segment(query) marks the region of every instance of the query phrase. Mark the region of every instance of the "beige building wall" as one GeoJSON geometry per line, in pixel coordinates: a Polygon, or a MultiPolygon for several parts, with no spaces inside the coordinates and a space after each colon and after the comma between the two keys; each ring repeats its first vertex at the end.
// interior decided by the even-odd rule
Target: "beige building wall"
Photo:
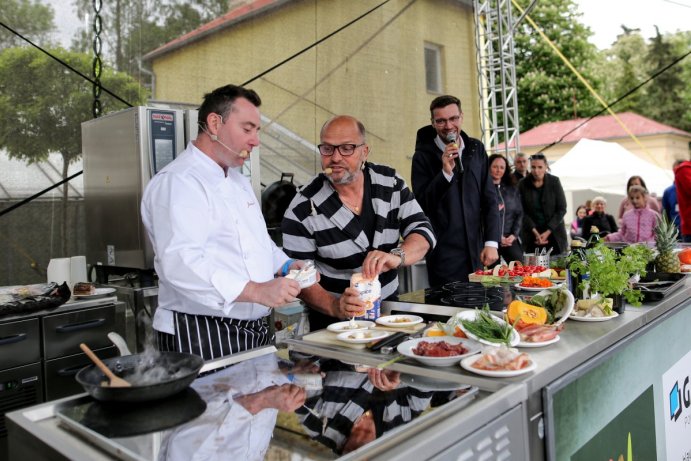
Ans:
{"type": "MultiPolygon", "coordinates": [[[[316,145],[321,124],[334,114],[350,114],[360,119],[368,130],[372,161],[394,166],[408,182],[417,128],[430,123],[429,104],[436,95],[426,91],[424,56],[424,43],[441,45],[443,92],[456,95],[462,100],[465,117],[464,130],[472,137],[480,137],[478,86],[474,44],[474,24],[472,8],[462,2],[449,0],[421,0],[412,3],[408,0],[395,0],[297,58],[248,85],[259,93],[263,100],[262,113],[316,145]]],[[[198,104],[204,93],[227,83],[240,84],[304,48],[379,4],[379,0],[336,0],[310,1],[296,0],[249,20],[155,59],[152,63],[156,78],[154,99],[162,101],[178,101],[198,104]]],[[[318,156],[315,152],[315,171],[319,170],[318,156]]]]}

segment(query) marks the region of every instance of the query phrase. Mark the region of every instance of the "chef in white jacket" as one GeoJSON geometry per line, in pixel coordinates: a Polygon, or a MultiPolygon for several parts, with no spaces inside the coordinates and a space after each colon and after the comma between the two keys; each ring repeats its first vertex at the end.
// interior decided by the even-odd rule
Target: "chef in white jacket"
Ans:
{"type": "Polygon", "coordinates": [[[228,84],[205,95],[199,111],[199,134],[177,158],[152,178],[145,191],[142,201],[142,218],[155,253],[154,265],[159,279],[158,307],[152,324],[157,333],[159,350],[194,353],[208,360],[268,344],[273,341],[266,321],[271,309],[293,301],[300,291],[298,282],[284,277],[290,270],[302,267],[304,262],[291,260],[269,237],[259,202],[253,193],[249,180],[238,171],[259,141],[261,99],[254,91],[228,84]]]}

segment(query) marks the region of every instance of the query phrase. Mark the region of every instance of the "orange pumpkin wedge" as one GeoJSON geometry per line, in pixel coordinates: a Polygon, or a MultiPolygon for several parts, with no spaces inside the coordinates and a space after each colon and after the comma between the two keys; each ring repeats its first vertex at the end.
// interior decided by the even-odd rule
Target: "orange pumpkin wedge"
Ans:
{"type": "Polygon", "coordinates": [[[533,324],[542,325],[546,323],[547,319],[547,311],[543,308],[538,306],[534,306],[521,301],[515,300],[510,303],[508,307],[507,314],[508,321],[513,325],[518,319],[519,321],[526,324],[533,324]]]}

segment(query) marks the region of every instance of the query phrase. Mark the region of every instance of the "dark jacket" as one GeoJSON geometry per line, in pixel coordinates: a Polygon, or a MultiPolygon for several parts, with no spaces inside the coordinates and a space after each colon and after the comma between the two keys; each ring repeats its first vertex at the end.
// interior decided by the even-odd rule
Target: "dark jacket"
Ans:
{"type": "MultiPolygon", "coordinates": [[[[564,192],[558,177],[545,173],[542,197],[540,207],[546,222],[546,228],[550,229],[559,248],[558,252],[564,252],[568,249],[566,231],[563,219],[566,213],[567,205],[564,192]]],[[[531,174],[519,182],[519,188],[523,209],[522,237],[524,245],[535,240],[532,229],[537,227],[535,221],[538,211],[535,206],[539,191],[534,186],[531,174]]],[[[547,229],[537,229],[543,231],[547,229]]]]}
{"type": "Polygon", "coordinates": [[[599,230],[599,234],[602,238],[607,235],[618,231],[618,227],[613,216],[605,213],[599,215],[596,211],[583,219],[582,232],[582,237],[587,241],[591,235],[591,226],[596,226],[599,230]]]}
{"type": "Polygon", "coordinates": [[[520,196],[517,187],[501,184],[498,190],[499,196],[500,206],[503,199],[504,206],[500,213],[503,217],[502,235],[505,236],[513,235],[519,238],[521,237],[521,228],[523,212],[520,196]]]}
{"type": "Polygon", "coordinates": [[[429,125],[418,130],[412,165],[412,185],[415,196],[423,210],[430,220],[438,239],[436,248],[427,255],[427,266],[430,282],[434,285],[451,281],[467,281],[467,275],[481,266],[479,255],[486,241],[500,241],[501,226],[496,192],[489,174],[488,156],[482,143],[478,140],[469,137],[462,131],[461,135],[465,148],[461,157],[464,172],[456,171],[451,181],[446,179],[442,171],[441,151],[434,142],[437,132],[429,125]]]}

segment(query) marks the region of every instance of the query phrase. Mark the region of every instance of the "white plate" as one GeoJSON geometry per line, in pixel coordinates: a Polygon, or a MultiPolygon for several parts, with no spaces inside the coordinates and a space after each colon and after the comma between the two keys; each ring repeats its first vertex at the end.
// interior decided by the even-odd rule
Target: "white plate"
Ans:
{"type": "Polygon", "coordinates": [[[406,341],[397,346],[398,352],[403,355],[414,359],[426,365],[433,366],[449,366],[457,364],[463,358],[480,352],[482,348],[477,342],[455,337],[426,337],[422,338],[417,338],[406,341]],[[449,344],[462,344],[468,351],[467,353],[448,357],[429,357],[416,355],[412,350],[422,341],[433,343],[445,341],[449,344]]]}
{"type": "Polygon", "coordinates": [[[620,315],[616,312],[612,312],[614,313],[610,316],[600,317],[585,317],[573,315],[573,314],[569,316],[569,319],[585,322],[600,322],[609,320],[617,317],[620,315]]]}
{"type": "Polygon", "coordinates": [[[522,286],[519,284],[515,284],[514,286],[515,288],[523,291],[538,292],[546,290],[546,289],[557,288],[562,285],[559,283],[552,283],[554,284],[550,287],[526,287],[522,286]]]}
{"type": "Polygon", "coordinates": [[[77,299],[86,299],[102,297],[115,292],[117,290],[114,288],[96,288],[94,294],[86,295],[72,295],[77,299]]]}
{"type": "Polygon", "coordinates": [[[511,377],[520,375],[534,371],[537,367],[536,363],[531,357],[531,362],[529,366],[519,370],[500,370],[496,371],[490,370],[483,370],[472,367],[472,364],[479,359],[479,355],[478,357],[467,357],[460,362],[461,367],[470,372],[489,377],[511,377]]]}
{"type": "Polygon", "coordinates": [[[520,341],[517,345],[517,347],[530,348],[535,348],[544,347],[554,343],[558,342],[560,338],[558,334],[557,336],[551,339],[551,340],[540,342],[528,342],[520,341]]]}
{"type": "MultiPolygon", "coordinates": [[[[555,316],[559,316],[559,319],[552,324],[557,326],[567,320],[573,310],[575,304],[575,300],[572,293],[567,290],[565,290],[567,297],[567,302],[565,306],[560,311],[555,314],[555,316]]],[[[547,296],[551,294],[552,287],[541,291],[535,294],[536,295],[547,296]]]]}
{"type": "Polygon", "coordinates": [[[384,326],[391,327],[406,327],[418,324],[423,322],[423,318],[416,315],[404,314],[400,315],[392,315],[380,317],[376,319],[376,323],[384,326]],[[395,319],[409,319],[409,321],[401,322],[402,321],[396,322],[395,319]]]}
{"type": "MultiPolygon", "coordinates": [[[[478,338],[477,336],[467,331],[461,322],[459,322],[458,325],[468,338],[475,340],[483,344],[493,346],[500,346],[502,343],[497,343],[478,338]]],[[[456,314],[455,313],[455,317],[459,319],[470,320],[474,320],[476,317],[476,310],[471,311],[463,311],[456,314]]],[[[511,336],[510,345],[512,347],[516,346],[520,341],[520,336],[516,330],[512,328],[512,332],[511,336]]],[[[507,323],[502,319],[493,314],[492,314],[495,319],[502,324],[507,323]]]]}
{"type": "Polygon", "coordinates": [[[369,330],[365,331],[349,331],[341,333],[337,335],[337,339],[344,342],[354,344],[362,344],[371,342],[377,340],[381,339],[390,335],[390,332],[373,330],[369,330]],[[362,335],[364,337],[358,337],[362,335]]]}
{"type": "Polygon", "coordinates": [[[362,320],[356,320],[355,322],[359,327],[355,329],[346,328],[350,325],[350,321],[344,321],[331,324],[327,326],[327,330],[338,333],[345,332],[361,331],[366,330],[374,326],[375,324],[374,322],[362,320]]]}

